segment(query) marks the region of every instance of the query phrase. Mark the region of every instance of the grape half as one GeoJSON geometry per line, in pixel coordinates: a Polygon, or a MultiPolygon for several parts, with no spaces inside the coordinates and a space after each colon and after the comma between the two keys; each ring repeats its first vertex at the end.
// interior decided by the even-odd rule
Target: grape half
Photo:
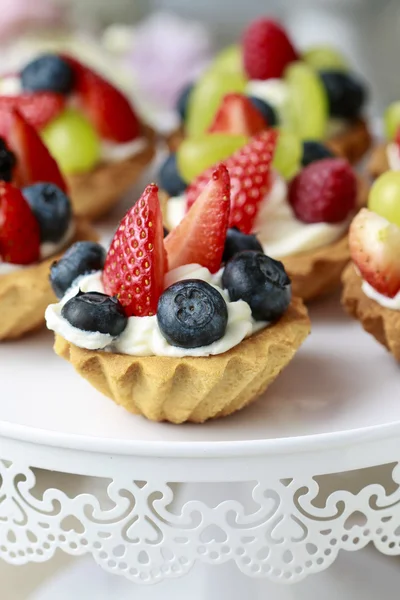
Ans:
{"type": "Polygon", "coordinates": [[[343,71],[347,72],[349,69],[349,65],[345,57],[336,49],[328,45],[316,45],[305,51],[303,55],[303,60],[316,70],[328,70],[343,71]]]}
{"type": "Polygon", "coordinates": [[[385,110],[383,119],[384,121],[384,127],[385,135],[388,141],[390,141],[394,139],[396,135],[397,131],[400,126],[400,102],[398,101],[389,105],[385,110]]]}
{"type": "Polygon", "coordinates": [[[242,48],[240,45],[230,45],[222,50],[214,59],[211,65],[211,70],[213,71],[238,74],[237,73],[244,75],[243,61],[243,57],[242,48]]]}
{"type": "Polygon", "coordinates": [[[368,203],[368,208],[372,211],[385,218],[390,222],[400,227],[400,171],[388,171],[377,179],[372,186],[370,191],[368,203]]]}
{"type": "Polygon", "coordinates": [[[298,171],[300,169],[302,156],[302,143],[299,137],[295,133],[284,130],[280,130],[274,157],[273,162],[273,166],[281,176],[288,180],[292,178],[298,171]]]}

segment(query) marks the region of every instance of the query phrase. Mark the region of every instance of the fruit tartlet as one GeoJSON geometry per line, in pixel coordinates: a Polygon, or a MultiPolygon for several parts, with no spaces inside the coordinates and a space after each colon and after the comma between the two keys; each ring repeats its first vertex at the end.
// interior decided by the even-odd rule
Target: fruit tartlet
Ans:
{"type": "Polygon", "coordinates": [[[48,270],[56,255],[66,249],[70,243],[80,240],[96,239],[94,231],[85,223],[73,217],[70,202],[65,192],[65,185],[53,160],[34,129],[16,111],[9,114],[10,122],[10,139],[14,142],[15,153],[10,150],[4,140],[0,138],[0,311],[0,340],[17,338],[43,325],[45,309],[54,297],[48,278],[48,270]],[[19,181],[20,188],[9,182],[19,181]]]}
{"type": "MultiPolygon", "coordinates": [[[[44,54],[31,61],[16,75],[5,76],[0,82],[0,110],[17,108],[38,131],[53,156],[57,161],[68,184],[74,213],[85,218],[97,218],[108,212],[137,179],[154,155],[154,136],[152,131],[140,122],[130,102],[121,92],[94,71],[70,56],[53,54],[44,54]]],[[[7,132],[3,127],[0,131],[0,135],[6,136],[7,132]]]]}
{"type": "Polygon", "coordinates": [[[365,85],[349,71],[347,60],[335,49],[328,46],[317,46],[301,52],[294,45],[287,32],[276,21],[266,18],[260,18],[250,24],[243,34],[241,44],[228,47],[217,56],[211,65],[194,84],[184,88],[177,104],[177,111],[181,119],[181,126],[169,139],[170,148],[175,151],[184,137],[197,137],[212,129],[216,113],[224,96],[230,93],[246,94],[257,107],[261,109],[270,126],[278,126],[295,133],[303,140],[315,140],[327,142],[333,151],[353,163],[357,162],[371,146],[371,136],[363,112],[367,94],[365,85]]]}
{"type": "Polygon", "coordinates": [[[365,330],[372,335],[393,354],[397,361],[400,361],[400,172],[389,171],[377,178],[371,189],[367,208],[362,209],[352,222],[349,234],[349,239],[352,261],[344,272],[342,301],[345,308],[350,315],[359,320],[365,330]]]}
{"type": "Polygon", "coordinates": [[[56,332],[55,352],[72,363],[76,370],[96,388],[132,413],[142,414],[150,420],[180,423],[187,421],[202,422],[211,418],[225,416],[244,407],[262,393],[289,362],[308,334],[310,325],[306,309],[300,299],[292,298],[290,282],[282,264],[269,258],[255,245],[253,236],[243,236],[237,240],[227,237],[230,208],[230,181],[227,169],[221,164],[213,172],[201,195],[180,224],[163,239],[164,233],[157,185],[151,184],[121,222],[108,251],[93,273],[93,263],[71,261],[74,248],[52,268],[51,281],[60,301],[48,307],[46,314],[47,326],[56,332]]]}
{"type": "Polygon", "coordinates": [[[400,101],[395,101],[386,108],[383,119],[385,139],[382,143],[378,143],[374,148],[369,159],[367,167],[371,176],[375,178],[382,174],[388,170],[400,171],[400,101]]]}
{"type": "MultiPolygon", "coordinates": [[[[255,233],[266,254],[283,262],[292,282],[293,294],[307,301],[332,291],[340,285],[341,273],[350,259],[347,238],[349,224],[357,209],[366,199],[366,184],[356,176],[347,160],[332,156],[325,146],[318,142],[307,142],[304,146],[300,171],[291,160],[291,134],[270,129],[256,135],[224,161],[230,174],[232,187],[231,200],[230,226],[245,234],[255,233]],[[284,179],[282,172],[292,176],[284,179]]],[[[209,178],[213,168],[206,169],[187,186],[179,173],[176,157],[172,153],[161,169],[160,182],[169,197],[164,211],[167,229],[175,227],[196,200],[209,178]]],[[[183,143],[188,149],[187,155],[180,157],[185,160],[186,173],[190,167],[198,168],[199,151],[196,163],[191,163],[196,145],[204,146],[204,140],[183,143]]]]}

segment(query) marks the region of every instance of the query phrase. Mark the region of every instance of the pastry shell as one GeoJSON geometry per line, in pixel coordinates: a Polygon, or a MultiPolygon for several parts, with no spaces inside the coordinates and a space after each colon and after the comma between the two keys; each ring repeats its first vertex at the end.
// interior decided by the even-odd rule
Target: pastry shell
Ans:
{"type": "Polygon", "coordinates": [[[374,178],[378,177],[390,169],[390,168],[386,152],[387,144],[381,143],[376,146],[373,150],[367,165],[367,170],[370,175],[374,178]]]}
{"type": "MultiPolygon", "coordinates": [[[[45,324],[44,313],[48,305],[56,300],[49,281],[49,272],[50,266],[57,256],[53,256],[37,264],[25,267],[4,275],[0,275],[0,340],[15,339],[45,324]]],[[[97,241],[98,237],[93,228],[86,221],[78,220],[76,224],[76,233],[71,243],[81,240],[88,240],[97,241]]]]}
{"type": "Polygon", "coordinates": [[[131,413],[140,414],[153,421],[165,421],[180,423],[188,421],[200,423],[212,418],[223,417],[243,408],[258,397],[275,379],[292,358],[309,333],[310,324],[306,309],[300,299],[293,299],[288,310],[277,323],[253,335],[225,353],[216,356],[175,358],[154,356],[138,357],[81,349],[57,335],[55,342],[55,352],[72,364],[78,373],[86,379],[99,391],[113,400],[131,413]]]}
{"type": "Polygon", "coordinates": [[[362,289],[362,280],[356,271],[352,262],[347,267],[343,274],[343,282],[342,303],[346,311],[354,318],[359,320],[365,331],[372,335],[378,342],[384,346],[392,353],[396,360],[400,362],[400,312],[383,307],[379,304],[365,295],[362,289]]]}

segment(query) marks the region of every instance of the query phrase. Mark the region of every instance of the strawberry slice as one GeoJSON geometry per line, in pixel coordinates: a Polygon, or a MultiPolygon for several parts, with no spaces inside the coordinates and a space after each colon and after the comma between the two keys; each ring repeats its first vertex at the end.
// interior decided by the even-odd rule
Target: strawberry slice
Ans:
{"type": "Polygon", "coordinates": [[[121,92],[95,72],[82,64],[74,58],[64,55],[63,57],[73,69],[75,81],[75,91],[82,109],[102,137],[120,143],[129,142],[140,135],[140,122],[127,98],[121,92]]]}
{"type": "Polygon", "coordinates": [[[0,257],[4,262],[23,265],[32,263],[38,260],[40,255],[40,238],[39,225],[21,191],[11,184],[4,182],[0,182],[0,257]]]}
{"type": "Polygon", "coordinates": [[[158,195],[158,187],[154,184],[147,186],[140,198],[122,220],[114,236],[107,256],[103,273],[103,282],[106,293],[117,297],[124,308],[127,316],[151,316],[156,315],[158,300],[164,288],[164,275],[167,270],[167,263],[163,240],[163,230],[162,215],[158,195]]]}
{"type": "MultiPolygon", "coordinates": [[[[235,226],[244,233],[250,233],[257,215],[259,206],[271,185],[270,170],[279,132],[271,129],[263,132],[254,137],[249,143],[237,151],[224,162],[229,172],[231,183],[231,199],[230,226],[235,226]]],[[[199,196],[211,177],[215,166],[208,169],[202,174],[196,178],[186,191],[186,207],[188,211],[199,196]]]]}
{"type": "Polygon", "coordinates": [[[359,270],[363,279],[369,283],[376,291],[390,298],[394,297],[400,290],[400,228],[373,212],[364,208],[358,214],[352,222],[349,233],[349,243],[352,259],[359,270]]]}
{"type": "Polygon", "coordinates": [[[221,163],[212,172],[208,183],[194,204],[181,222],[165,239],[164,243],[168,256],[169,268],[173,269],[183,265],[196,263],[208,268],[211,273],[215,273],[220,268],[229,221],[230,207],[230,179],[228,169],[221,163]]]}
{"type": "Polygon", "coordinates": [[[241,94],[231,93],[224,97],[219,109],[216,114],[213,122],[209,129],[211,133],[219,132],[240,135],[244,135],[251,137],[266,129],[267,125],[262,115],[253,104],[248,97],[241,94]]]}
{"type": "Polygon", "coordinates": [[[0,124],[0,136],[7,137],[11,126],[11,118],[7,118],[14,109],[18,110],[29,124],[37,129],[41,129],[61,113],[65,106],[65,98],[59,94],[49,93],[45,93],[37,93],[33,94],[27,93],[16,96],[0,96],[0,111],[1,115],[0,124]]]}
{"type": "MultiPolygon", "coordinates": [[[[34,127],[27,122],[19,111],[14,109],[7,113],[10,124],[9,132],[6,139],[9,146],[14,152],[17,158],[17,165],[15,178],[19,186],[24,186],[31,185],[38,182],[50,182],[60,187],[63,191],[67,191],[67,187],[56,162],[47,149],[34,127]]],[[[4,113],[0,110],[0,123],[4,113]]]]}

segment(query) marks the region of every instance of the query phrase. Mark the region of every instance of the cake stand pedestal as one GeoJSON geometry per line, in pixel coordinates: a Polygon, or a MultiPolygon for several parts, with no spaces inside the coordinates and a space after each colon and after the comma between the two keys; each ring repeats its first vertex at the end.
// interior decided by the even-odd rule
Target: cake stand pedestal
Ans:
{"type": "MultiPolygon", "coordinates": [[[[314,578],[302,579],[332,567],[337,587],[352,580],[346,568],[349,558],[335,564],[339,550],[356,551],[371,544],[384,555],[400,555],[400,369],[386,352],[343,314],[335,297],[312,308],[314,332],[288,368],[259,402],[230,418],[200,425],[177,426],[151,423],[127,413],[96,392],[51,352],[51,335],[45,331],[20,343],[3,344],[0,348],[2,391],[0,402],[0,557],[12,564],[47,561],[58,548],[74,556],[90,555],[106,572],[124,577],[124,585],[160,583],[174,600],[186,584],[174,580],[185,575],[192,581],[190,598],[197,600],[220,598],[229,581],[233,591],[229,598],[264,597],[267,589],[273,598],[293,598],[314,586],[314,578]],[[283,588],[275,584],[299,583],[295,588],[283,588]]],[[[155,598],[156,590],[135,588],[136,598],[155,598]]],[[[364,580],[373,575],[374,554],[368,554],[364,580]]],[[[329,570],[324,575],[331,586],[332,576],[329,570]]],[[[112,598],[118,583],[109,586],[112,598]]]]}

